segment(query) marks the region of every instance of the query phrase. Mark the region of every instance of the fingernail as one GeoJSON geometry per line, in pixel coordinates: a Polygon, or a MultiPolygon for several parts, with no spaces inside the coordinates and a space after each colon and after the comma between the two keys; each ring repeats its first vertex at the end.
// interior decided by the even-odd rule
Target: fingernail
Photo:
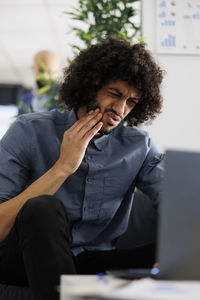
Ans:
{"type": "Polygon", "coordinates": [[[101,109],[97,108],[96,107],[95,112],[97,112],[101,109]]]}

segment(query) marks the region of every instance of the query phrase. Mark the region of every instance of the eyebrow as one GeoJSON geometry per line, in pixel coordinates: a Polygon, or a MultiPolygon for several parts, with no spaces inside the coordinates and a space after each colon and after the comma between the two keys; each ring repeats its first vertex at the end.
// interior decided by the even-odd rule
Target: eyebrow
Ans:
{"type": "MultiPolygon", "coordinates": [[[[116,88],[113,88],[111,87],[107,89],[112,90],[116,92],[119,96],[123,97],[124,96],[121,92],[121,91],[116,88]]],[[[130,97],[129,99],[138,101],[141,99],[138,97],[130,97]]]]}

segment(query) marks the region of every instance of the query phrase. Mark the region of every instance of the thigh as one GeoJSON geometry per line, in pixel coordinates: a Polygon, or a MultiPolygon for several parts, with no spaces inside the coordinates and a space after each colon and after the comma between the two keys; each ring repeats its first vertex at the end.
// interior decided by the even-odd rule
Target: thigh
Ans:
{"type": "Polygon", "coordinates": [[[3,254],[1,258],[0,265],[0,279],[1,283],[24,286],[28,286],[28,282],[25,268],[23,258],[22,252],[19,246],[18,241],[16,229],[15,225],[14,225],[7,237],[5,241],[5,245],[3,249],[3,254]]]}
{"type": "Polygon", "coordinates": [[[151,268],[155,262],[155,244],[150,244],[142,246],[132,249],[126,249],[106,251],[86,251],[82,253],[75,258],[76,264],[77,272],[81,274],[96,274],[100,272],[104,272],[109,269],[128,268],[151,268]]]}

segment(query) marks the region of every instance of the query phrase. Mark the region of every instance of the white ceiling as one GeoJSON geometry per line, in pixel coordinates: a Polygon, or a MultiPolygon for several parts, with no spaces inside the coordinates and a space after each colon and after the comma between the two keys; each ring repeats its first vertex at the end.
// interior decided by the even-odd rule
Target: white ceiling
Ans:
{"type": "Polygon", "coordinates": [[[68,33],[72,22],[64,12],[69,10],[76,5],[77,0],[0,0],[0,84],[20,84],[26,87],[31,87],[33,83],[33,75],[31,69],[32,60],[35,53],[40,50],[51,50],[57,53],[60,57],[62,66],[67,65],[66,58],[68,57],[72,57],[72,49],[70,45],[74,40],[77,44],[77,39],[72,33],[68,33]]]}

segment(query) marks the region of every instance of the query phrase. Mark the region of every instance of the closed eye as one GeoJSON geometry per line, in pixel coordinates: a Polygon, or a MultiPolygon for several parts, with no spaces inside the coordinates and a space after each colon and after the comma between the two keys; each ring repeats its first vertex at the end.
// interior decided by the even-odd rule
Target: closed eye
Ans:
{"type": "Polygon", "coordinates": [[[138,102],[138,100],[133,98],[130,98],[126,101],[131,105],[136,105],[138,102]]]}
{"type": "Polygon", "coordinates": [[[119,94],[114,93],[110,92],[109,91],[109,95],[119,98],[122,96],[119,94]]]}

